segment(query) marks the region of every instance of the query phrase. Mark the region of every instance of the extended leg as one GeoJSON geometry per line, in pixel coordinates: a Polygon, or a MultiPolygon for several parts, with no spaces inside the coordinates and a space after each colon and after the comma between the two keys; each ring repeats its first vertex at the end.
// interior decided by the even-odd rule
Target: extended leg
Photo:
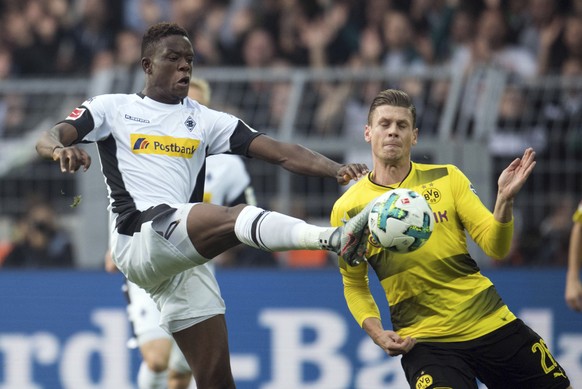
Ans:
{"type": "Polygon", "coordinates": [[[234,389],[235,385],[231,370],[227,329],[224,315],[217,315],[183,330],[177,332],[173,334],[175,340],[185,356],[192,371],[198,389],[234,389]]]}

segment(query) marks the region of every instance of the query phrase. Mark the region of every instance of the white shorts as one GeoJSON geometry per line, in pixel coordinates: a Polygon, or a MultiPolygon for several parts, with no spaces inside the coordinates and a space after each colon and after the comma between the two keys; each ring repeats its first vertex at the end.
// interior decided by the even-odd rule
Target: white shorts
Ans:
{"type": "Polygon", "coordinates": [[[169,205],[174,211],[168,211],[167,207],[160,212],[159,216],[143,222],[132,235],[121,234],[113,227],[111,246],[113,260],[122,273],[132,282],[145,289],[155,302],[161,314],[159,325],[170,334],[170,322],[209,317],[225,313],[225,305],[220,293],[220,289],[212,270],[206,263],[210,261],[198,253],[189,239],[186,226],[187,215],[195,204],[169,205]]]}
{"type": "Polygon", "coordinates": [[[146,343],[158,339],[166,339],[172,342],[172,348],[168,365],[169,369],[182,373],[186,373],[190,372],[189,365],[172,336],[160,327],[160,313],[155,303],[145,290],[130,281],[126,282],[128,298],[128,305],[127,307],[128,317],[132,325],[137,344],[140,347],[146,343]]]}
{"type": "Polygon", "coordinates": [[[128,301],[127,310],[128,318],[131,324],[137,343],[140,347],[144,344],[155,339],[173,339],[172,336],[165,331],[160,326],[160,312],[155,303],[145,290],[130,281],[126,282],[127,287],[128,301]]]}

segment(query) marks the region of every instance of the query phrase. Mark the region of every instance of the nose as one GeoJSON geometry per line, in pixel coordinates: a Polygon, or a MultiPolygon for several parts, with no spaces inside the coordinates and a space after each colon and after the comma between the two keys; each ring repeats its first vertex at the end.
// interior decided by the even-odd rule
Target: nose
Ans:
{"type": "Polygon", "coordinates": [[[397,123],[391,123],[387,128],[388,135],[392,137],[397,137],[398,135],[397,123]]]}
{"type": "Polygon", "coordinates": [[[185,59],[181,59],[179,63],[179,69],[184,71],[188,71],[191,69],[191,65],[189,61],[185,59]]]}

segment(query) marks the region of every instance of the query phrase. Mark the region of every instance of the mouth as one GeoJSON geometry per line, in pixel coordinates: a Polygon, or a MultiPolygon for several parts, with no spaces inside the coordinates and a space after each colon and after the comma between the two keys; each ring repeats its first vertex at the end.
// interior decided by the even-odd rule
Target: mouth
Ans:
{"type": "Polygon", "coordinates": [[[185,76],[185,77],[179,79],[177,83],[178,85],[183,87],[188,86],[189,86],[190,77],[189,76],[185,76]]]}

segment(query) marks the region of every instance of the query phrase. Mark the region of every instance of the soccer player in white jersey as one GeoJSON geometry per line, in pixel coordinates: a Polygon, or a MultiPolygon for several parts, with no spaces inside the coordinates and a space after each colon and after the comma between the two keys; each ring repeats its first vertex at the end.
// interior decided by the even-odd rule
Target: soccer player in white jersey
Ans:
{"type": "Polygon", "coordinates": [[[248,205],[225,207],[201,202],[203,193],[203,167],[206,156],[228,152],[261,159],[298,174],[335,178],[340,185],[367,174],[367,166],[360,164],[342,165],[300,145],[281,142],[255,131],[234,116],[208,108],[187,97],[194,56],[193,47],[186,31],[175,23],[158,23],[147,29],[142,40],[142,66],[146,80],[142,93],[100,95],[86,101],[62,121],[42,134],[35,145],[40,157],[59,161],[61,172],[72,173],[90,168],[91,158],[85,150],[76,145],[81,142],[96,142],[109,197],[110,239],[112,258],[119,270],[130,280],[146,290],[155,301],[161,312],[161,326],[173,336],[186,358],[199,388],[234,388],[229,352],[224,303],[214,276],[203,264],[219,254],[241,243],[267,251],[282,251],[298,249],[330,250],[349,260],[363,260],[367,235],[367,219],[371,205],[340,227],[319,227],[289,216],[248,205]]]}
{"type": "MultiPolygon", "coordinates": [[[[126,281],[125,288],[128,299],[128,314],[135,336],[134,340],[139,348],[142,358],[137,378],[138,389],[189,389],[192,374],[187,362],[171,336],[159,326],[160,313],[153,299],[141,288],[130,281],[126,281]]],[[[245,203],[256,206],[256,202],[250,176],[240,156],[223,154],[208,157],[206,161],[205,188],[203,198],[205,202],[221,205],[232,206],[245,203]]],[[[194,78],[190,80],[189,97],[205,106],[209,106],[211,93],[209,85],[205,80],[194,78]]],[[[213,271],[213,262],[203,264],[213,271]]]]}

